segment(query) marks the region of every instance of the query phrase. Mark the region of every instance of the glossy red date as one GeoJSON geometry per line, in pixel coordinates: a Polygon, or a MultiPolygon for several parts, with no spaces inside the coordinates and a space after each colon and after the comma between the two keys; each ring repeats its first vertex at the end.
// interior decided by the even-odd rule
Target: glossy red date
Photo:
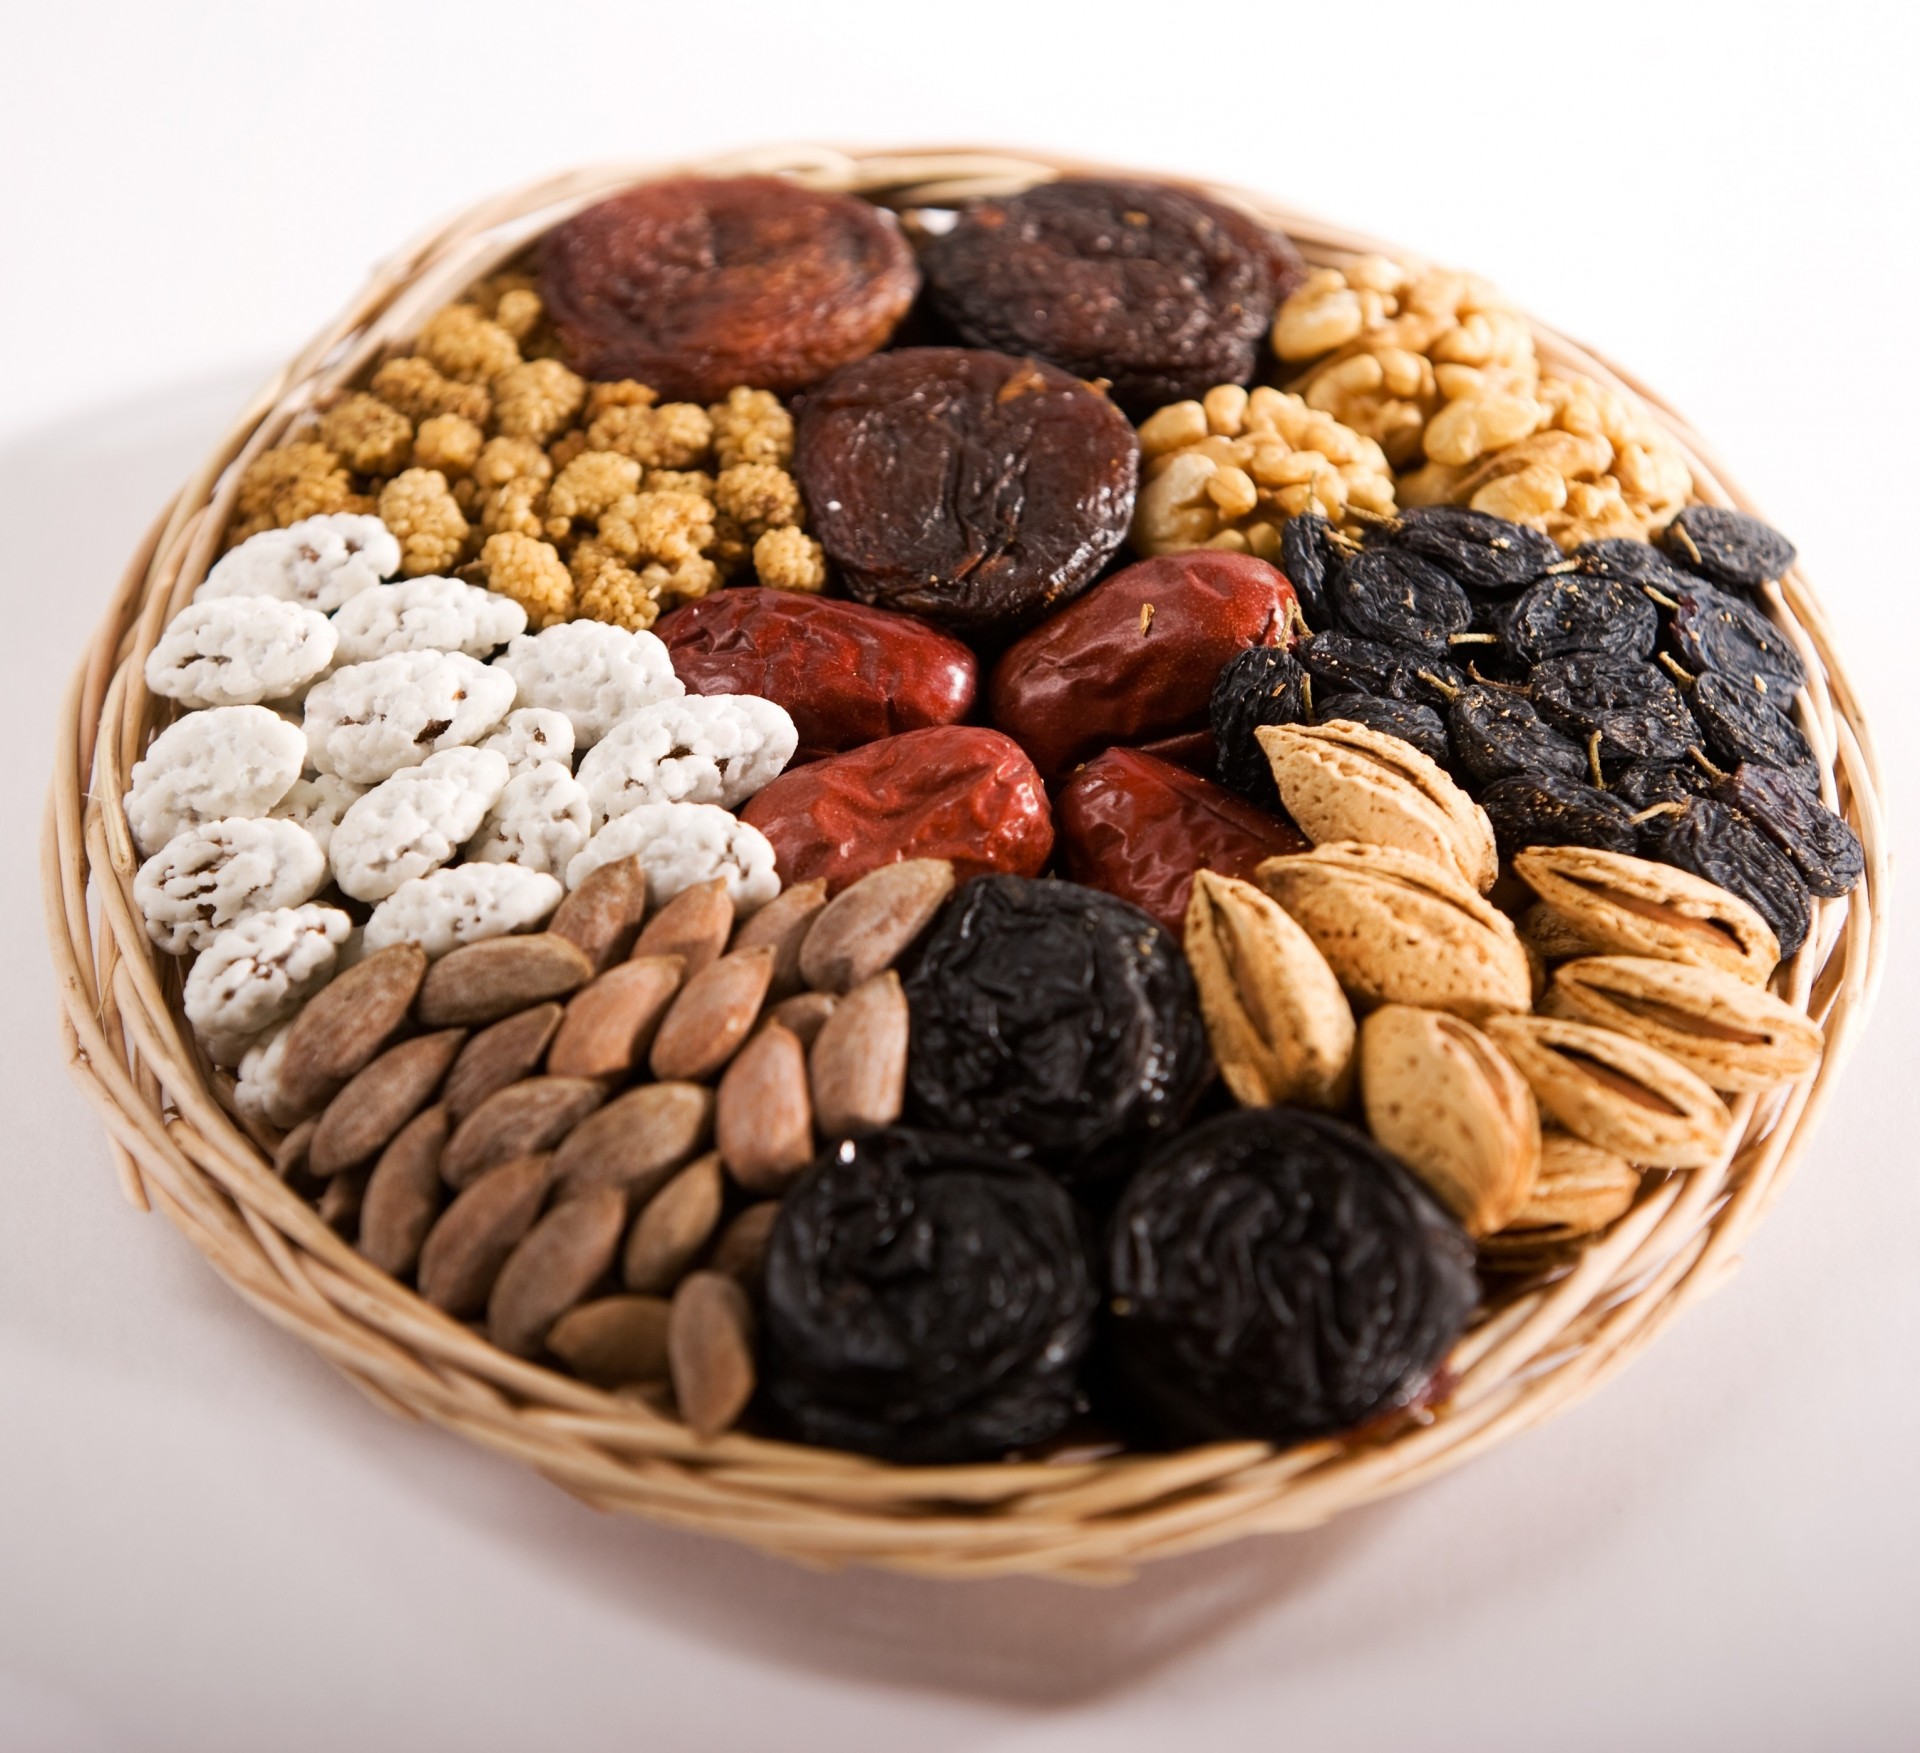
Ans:
{"type": "Polygon", "coordinates": [[[977,662],[969,647],[915,618],[855,603],[756,586],[719,591],[664,615],[653,630],[668,646],[676,674],[691,694],[758,694],[785,707],[799,732],[798,761],[808,761],[915,729],[957,723],[971,711],[977,688],[977,662]]]}
{"type": "Polygon", "coordinates": [[[1267,857],[1307,850],[1309,841],[1290,821],[1262,811],[1215,783],[1138,750],[1110,749],[1079,769],[1058,792],[1056,806],[1063,871],[1071,879],[1121,896],[1181,934],[1194,871],[1203,867],[1230,876],[1249,879],[1255,867],[1267,857]]]}
{"type": "Polygon", "coordinates": [[[1205,731],[1211,690],[1221,668],[1244,647],[1283,642],[1295,613],[1293,587],[1275,567],[1249,555],[1203,550],[1148,559],[1117,573],[1012,645],[995,666],[990,685],[990,720],[1017,740],[1050,779],[1105,747],[1144,744],[1205,731]]]}
{"type": "Polygon", "coordinates": [[[834,893],[880,865],[917,857],[950,858],[960,881],[986,872],[1038,875],[1054,845],[1051,814],[1041,778],[1019,746],[999,732],[978,727],[945,726],[909,731],[784,773],[758,793],[739,813],[772,842],[782,880],[789,885],[823,876],[834,893]]]}

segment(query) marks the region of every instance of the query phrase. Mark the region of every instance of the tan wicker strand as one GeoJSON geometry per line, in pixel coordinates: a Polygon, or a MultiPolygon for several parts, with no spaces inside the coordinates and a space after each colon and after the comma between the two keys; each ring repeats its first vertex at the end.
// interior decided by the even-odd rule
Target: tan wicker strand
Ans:
{"type": "MultiPolygon", "coordinates": [[[[1776,987],[1826,1026],[1828,1053],[1804,1084],[1735,1107],[1742,1134],[1718,1166],[1650,1180],[1637,1206],[1563,1273],[1483,1311],[1451,1360],[1457,1386],[1445,1405],[1391,1434],[1275,1451],[1253,1442],[1184,1451],[916,1469],[733,1434],[702,1443],[643,1395],[610,1395],[500,1352],[368,1265],[275,1177],[263,1154],[213,1097],[204,1060],[178,1016],[178,969],[150,951],[130,895],[136,860],[119,800],[128,771],[159,722],[141,675],[147,650],[209,566],[232,510],[241,468],[316,404],[406,340],[424,318],[560,218],[624,186],[673,171],[778,173],[911,209],[1006,192],[1090,165],[1032,155],[947,147],[866,153],[802,144],[756,149],[694,164],[587,166],[496,197],[428,229],[381,265],[350,305],[265,386],[156,522],[131,561],[65,700],[43,842],[45,912],[72,1071],[101,1114],[128,1199],[161,1210],[254,1308],[319,1351],[381,1407],[435,1424],[518,1459],[592,1506],[749,1543],[815,1567],[868,1562],[935,1578],[1025,1574],[1110,1584],[1142,1562],[1252,1534],[1315,1527],[1348,1507],[1408,1489],[1574,1403],[1626,1366],[1684,1308],[1725,1281],[1804,1147],[1869,1006],[1884,955],[1888,854],[1873,743],[1812,588],[1796,569],[1771,595],[1771,608],[1809,666],[1798,713],[1824,768],[1825,795],[1859,830],[1869,861],[1862,887],[1817,909],[1813,935],[1776,987]]],[[[1656,395],[1588,349],[1535,324],[1542,359],[1642,397],[1688,456],[1701,498],[1752,509],[1704,444],[1656,395]]],[[[1316,264],[1392,247],[1318,221],[1243,190],[1209,190],[1289,232],[1316,264]]]]}

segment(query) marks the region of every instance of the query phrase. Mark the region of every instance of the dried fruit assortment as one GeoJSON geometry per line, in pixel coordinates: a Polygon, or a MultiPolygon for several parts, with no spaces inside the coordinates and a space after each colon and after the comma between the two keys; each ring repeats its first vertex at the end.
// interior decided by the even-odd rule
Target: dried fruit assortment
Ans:
{"type": "Polygon", "coordinates": [[[1304,1441],[1388,1424],[1446,1396],[1452,1345],[1506,1284],[1561,1271],[1656,1178],[1717,1162],[1735,1141],[1730,1098],[1812,1073],[1821,1031],[1768,985],[1865,865],[1794,707],[1807,661],[1768,609],[1794,549],[1753,517],[1697,502],[1679,449],[1629,396],[1543,364],[1523,317],[1471,276],[1368,256],[1308,271],[1287,240],[1206,194],[1174,185],[1076,176],[904,225],[882,206],[771,177],[650,182],[577,214],[423,324],[415,340],[238,472],[226,550],[145,657],[162,718],[124,798],[135,906],[182,971],[181,1008],[223,1098],[291,1186],[360,1254],[505,1350],[674,1412],[700,1440],[740,1427],[908,1462],[971,1461],[1072,1442],[1304,1441]]]}

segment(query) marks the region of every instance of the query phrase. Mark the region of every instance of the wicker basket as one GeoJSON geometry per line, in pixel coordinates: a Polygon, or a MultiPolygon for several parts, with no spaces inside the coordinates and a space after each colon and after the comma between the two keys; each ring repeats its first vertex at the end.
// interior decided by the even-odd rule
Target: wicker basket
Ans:
{"type": "MultiPolygon", "coordinates": [[[[1723,1282],[1805,1142],[1865,1014],[1881,963],[1888,857],[1872,746],[1818,601],[1797,571],[1768,591],[1768,606],[1808,663],[1799,721],[1827,770],[1825,795],[1858,829],[1869,858],[1865,881],[1848,899],[1818,903],[1812,936],[1775,985],[1825,1026],[1829,1050],[1810,1080],[1736,1103],[1739,1144],[1716,1168],[1649,1179],[1638,1203],[1561,1276],[1484,1310],[1450,1359],[1457,1383],[1445,1405],[1387,1438],[1321,1442],[1281,1452],[1251,1441],[1165,1454],[911,1469],[737,1434],[702,1443],[667,1415],[501,1353],[362,1260],[276,1178],[261,1152],[216,1101],[179,1010],[175,964],[153,953],[130,897],[137,859],[119,802],[129,769],[161,719],[141,672],[156,635],[205,573],[229,516],[240,468],[326,393],[353,381],[463,287],[567,214],[628,184],[673,170],[776,171],[904,208],[1014,191],[1070,167],[966,150],[853,155],[826,148],[784,146],[691,166],[617,166],[571,173],[486,202],[405,248],[257,397],[161,517],[133,559],[67,698],[42,854],[48,927],[62,990],[64,1031],[74,1072],[103,1115],[126,1195],[143,1209],[156,1204],[249,1302],[315,1347],[376,1401],[519,1458],[591,1505],[729,1537],[811,1564],[871,1563],[942,1578],[1024,1572],[1088,1581],[1123,1578],[1138,1562],[1258,1533],[1303,1528],[1429,1477],[1567,1406],[1624,1364],[1690,1302],[1723,1282]]],[[[1535,328],[1541,358],[1642,395],[1684,448],[1703,499],[1747,505],[1681,421],[1626,375],[1547,329],[1535,328]]],[[[1233,189],[1210,191],[1284,228],[1316,264],[1383,246],[1233,189]]]]}

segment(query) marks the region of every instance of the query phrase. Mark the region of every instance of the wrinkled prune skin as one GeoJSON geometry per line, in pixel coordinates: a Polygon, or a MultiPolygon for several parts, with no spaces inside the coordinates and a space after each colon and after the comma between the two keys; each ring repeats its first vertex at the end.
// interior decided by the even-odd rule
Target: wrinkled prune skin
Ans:
{"type": "Polygon", "coordinates": [[[1623,769],[1609,780],[1609,790],[1637,812],[1662,803],[1686,804],[1692,797],[1708,795],[1713,783],[1710,775],[1695,763],[1690,761],[1636,763],[1623,769]]]}
{"type": "Polygon", "coordinates": [[[772,843],[783,886],[824,877],[832,894],[881,865],[914,858],[949,858],[959,878],[995,870],[1031,875],[1043,869],[1054,845],[1051,814],[1041,778],[1019,746],[997,731],[971,726],[939,726],[889,737],[783,773],[750,799],[739,815],[772,843]]]}
{"type": "Polygon", "coordinates": [[[988,876],[967,884],[937,919],[905,979],[910,1016],[907,1102],[914,1121],[1039,1164],[1071,1183],[1093,1182],[1128,1166],[1147,1145],[1181,1125],[1213,1073],[1196,991],[1178,936],[1117,897],[1068,882],[988,876]]]}
{"type": "Polygon", "coordinates": [[[1455,761],[1469,784],[1482,787],[1516,774],[1550,774],[1581,781],[1591,774],[1586,752],[1544,720],[1525,696],[1507,689],[1474,684],[1460,691],[1448,705],[1448,729],[1455,761]]]}
{"type": "Polygon", "coordinates": [[[1220,670],[1210,697],[1209,714],[1216,750],[1216,775],[1221,783],[1264,808],[1276,811],[1281,805],[1268,760],[1254,733],[1259,727],[1304,722],[1309,718],[1307,673],[1286,649],[1271,645],[1244,650],[1220,670]]]}
{"type": "Polygon", "coordinates": [[[968,646],[919,620],[847,601],[760,587],[739,587],[713,593],[662,616],[652,631],[667,644],[676,675],[691,694],[750,694],[773,700],[791,715],[800,741],[795,762],[809,761],[907,731],[959,722],[971,711],[977,690],[977,659],[968,646]]]}
{"type": "Polygon", "coordinates": [[[1360,694],[1342,693],[1315,699],[1314,723],[1350,722],[1407,742],[1444,767],[1452,765],[1453,757],[1446,724],[1432,707],[1416,702],[1377,698],[1360,694]]]}
{"type": "Polygon", "coordinates": [[[1408,510],[1396,521],[1369,533],[1369,545],[1379,542],[1409,551],[1440,566],[1473,596],[1494,599],[1509,596],[1540,577],[1563,558],[1554,541],[1529,527],[1464,507],[1432,506],[1408,510]]]}
{"type": "Polygon", "coordinates": [[[1392,548],[1370,548],[1352,558],[1330,590],[1336,621],[1342,629],[1355,637],[1412,648],[1443,658],[1448,654],[1448,636],[1467,630],[1473,610],[1464,590],[1445,572],[1420,556],[1392,548]]]}
{"type": "Polygon", "coordinates": [[[1377,698],[1414,701],[1440,705],[1470,681],[1466,673],[1445,659],[1341,632],[1329,632],[1300,640],[1292,650],[1314,681],[1316,691],[1363,693],[1377,698]]]}
{"type": "Polygon", "coordinates": [[[1743,763],[1733,774],[1713,787],[1713,795],[1747,819],[1788,856],[1813,895],[1832,898],[1847,894],[1865,873],[1864,848],[1849,824],[1782,772],[1753,763],[1743,763]]]}
{"type": "Polygon", "coordinates": [[[1711,670],[1700,675],[1691,691],[1690,706],[1704,736],[1707,751],[1720,766],[1731,769],[1746,761],[1780,770],[1805,791],[1817,794],[1820,771],[1815,757],[1799,728],[1761,694],[1711,670]]]}
{"type": "Polygon", "coordinates": [[[1569,557],[1576,570],[1590,577],[1614,579],[1646,589],[1650,588],[1671,600],[1690,587],[1691,577],[1675,568],[1659,551],[1647,543],[1621,538],[1614,538],[1580,545],[1569,557]]]}
{"type": "Polygon", "coordinates": [[[1506,858],[1529,847],[1571,845],[1631,854],[1638,850],[1641,835],[1631,806],[1613,794],[1556,773],[1519,774],[1496,781],[1480,794],[1479,801],[1491,822],[1501,855],[1506,858]]]}
{"type": "Polygon", "coordinates": [[[1403,1168],[1356,1128],[1321,1114],[1282,1107],[1242,1111],[1209,1120],[1167,1143],[1146,1162],[1126,1187],[1108,1230],[1108,1343],[1113,1375],[1125,1396],[1169,1442],[1249,1438],[1285,1445],[1336,1434],[1413,1403],[1464,1329],[1478,1298],[1473,1248],[1463,1233],[1403,1168]]]}
{"type": "Polygon", "coordinates": [[[1208,703],[1217,673],[1237,653],[1285,639],[1293,600],[1292,587],[1276,568],[1250,555],[1201,550],[1143,560],[1107,578],[1012,645],[994,666],[989,693],[991,721],[1021,744],[1049,780],[1104,746],[1140,744],[1197,730],[1208,723],[1208,703]]]}
{"type": "Polygon", "coordinates": [[[843,1142],[820,1159],[784,1197],[769,1240],[763,1284],[768,1366],[764,1398],[773,1421],[800,1440],[904,1462],[960,1461],[993,1456],[1050,1438],[1079,1410],[1078,1366],[1093,1336],[1097,1299],[1082,1216],[1060,1184],[1035,1169],[960,1140],[895,1128],[843,1142]]]}
{"type": "Polygon", "coordinates": [[[570,366],[592,379],[638,379],[667,399],[711,403],[741,384],[789,395],[883,346],[915,297],[920,278],[910,248],[890,214],[852,196],[811,190],[784,178],[750,176],[724,179],[676,178],[642,185],[578,213],[546,235],[540,250],[540,292],[570,366]]]}
{"type": "Polygon", "coordinates": [[[1715,798],[1692,798],[1681,811],[1649,818],[1646,855],[1694,873],[1747,901],[1769,924],[1779,940],[1782,958],[1791,956],[1805,940],[1811,924],[1811,894],[1794,865],[1759,828],[1715,798]]]}
{"type": "Polygon", "coordinates": [[[1538,664],[1530,676],[1530,696],[1543,717],[1583,745],[1596,730],[1600,734],[1599,754],[1602,762],[1678,760],[1698,742],[1700,733],[1679,690],[1665,673],[1637,659],[1583,653],[1538,664]]]}
{"type": "Polygon", "coordinates": [[[1670,644],[1680,663],[1692,671],[1713,671],[1772,700],[1783,709],[1806,680],[1805,665],[1785,635],[1746,599],[1697,581],[1690,581],[1686,594],[1678,598],[1667,622],[1670,644]]]}
{"type": "Polygon", "coordinates": [[[1659,535],[1659,547],[1674,564],[1725,587],[1752,591],[1770,580],[1779,579],[1796,559],[1796,548],[1783,535],[1755,517],[1730,509],[1696,504],[1685,507],[1659,535]]]}
{"type": "Polygon", "coordinates": [[[1652,655],[1659,631],[1659,616],[1652,601],[1639,587],[1617,580],[1570,573],[1537,580],[1516,598],[1501,623],[1502,639],[1522,662],[1529,665],[1585,651],[1646,660],[1652,655]]]}
{"type": "Polygon", "coordinates": [[[1180,934],[1195,870],[1202,867],[1245,880],[1265,858],[1306,850],[1309,843],[1288,818],[1256,808],[1220,785],[1140,751],[1112,748],[1077,770],[1056,792],[1055,807],[1062,868],[1071,879],[1122,897],[1180,934]]]}
{"type": "Polygon", "coordinates": [[[1119,403],[1138,418],[1166,403],[1203,395],[1216,384],[1248,382],[1275,307],[1304,277],[1304,265],[1288,240],[1244,215],[1189,189],[1148,181],[1068,177],[964,209],[950,231],[925,245],[922,261],[934,307],[969,344],[1043,358],[1084,379],[1107,379],[1119,403]]]}
{"type": "Polygon", "coordinates": [[[1281,531],[1281,567],[1294,587],[1304,621],[1312,632],[1323,632],[1333,625],[1332,590],[1346,562],[1346,552],[1326,518],[1314,512],[1288,518],[1281,531]]]}
{"type": "Polygon", "coordinates": [[[1017,630],[1085,590],[1125,535],[1134,504],[1140,454],[1133,429],[1109,399],[1053,366],[1000,353],[938,347],[895,350],[844,368],[803,399],[799,410],[794,468],[818,538],[852,594],[863,602],[918,615],[965,635],[1017,630]]]}

